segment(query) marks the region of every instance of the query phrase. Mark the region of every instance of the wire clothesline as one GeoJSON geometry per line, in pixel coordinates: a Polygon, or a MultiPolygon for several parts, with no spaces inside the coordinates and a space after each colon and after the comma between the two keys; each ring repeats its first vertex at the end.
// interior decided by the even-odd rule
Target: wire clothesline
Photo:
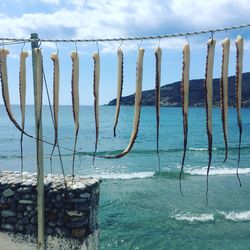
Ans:
{"type": "Polygon", "coordinates": [[[3,45],[7,45],[20,43],[27,42],[35,42],[33,41],[42,42],[53,42],[57,43],[66,42],[75,42],[80,43],[84,42],[88,43],[89,42],[106,42],[121,41],[125,41],[146,40],[150,40],[166,38],[181,37],[186,36],[184,37],[190,36],[209,33],[213,34],[217,32],[221,32],[225,31],[232,30],[240,29],[250,27],[250,23],[246,24],[242,25],[225,27],[214,29],[203,30],[188,32],[176,33],[151,36],[143,36],[129,37],[105,38],[83,39],[54,39],[32,38],[0,38],[2,42],[1,44],[3,45]],[[7,43],[4,42],[6,41],[7,43]]]}

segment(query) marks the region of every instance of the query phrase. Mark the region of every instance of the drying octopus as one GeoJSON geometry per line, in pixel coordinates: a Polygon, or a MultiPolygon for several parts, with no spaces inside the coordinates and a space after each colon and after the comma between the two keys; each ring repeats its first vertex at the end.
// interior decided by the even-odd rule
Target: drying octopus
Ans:
{"type": "Polygon", "coordinates": [[[204,87],[205,91],[206,109],[206,125],[207,129],[208,145],[208,151],[209,157],[208,161],[207,174],[207,182],[206,197],[208,197],[208,177],[211,164],[212,156],[212,145],[213,141],[212,132],[212,111],[213,91],[213,72],[214,54],[216,41],[213,38],[208,40],[207,45],[206,69],[205,74],[205,78],[204,87]]]}
{"type": "Polygon", "coordinates": [[[142,97],[142,89],[143,69],[143,61],[144,51],[146,51],[142,48],[139,48],[138,53],[137,61],[136,76],[136,84],[135,103],[134,116],[133,125],[133,129],[130,138],[130,140],[126,148],[120,153],[115,155],[111,155],[103,156],[100,155],[97,157],[111,159],[116,158],[120,158],[124,156],[128,153],[129,153],[133,146],[136,140],[139,128],[140,118],[141,107],[142,97]]]}
{"type": "Polygon", "coordinates": [[[54,135],[54,143],[50,157],[51,169],[51,174],[52,172],[52,158],[56,145],[58,145],[58,120],[59,102],[59,80],[60,73],[58,53],[52,53],[51,58],[51,59],[53,62],[53,117],[54,135]]]}
{"type": "Polygon", "coordinates": [[[118,62],[118,66],[117,83],[117,91],[116,106],[116,110],[114,123],[113,132],[115,138],[116,136],[116,129],[118,122],[120,111],[121,102],[123,86],[123,53],[121,48],[119,48],[117,52],[118,62]]]}
{"type": "Polygon", "coordinates": [[[99,135],[99,91],[100,73],[100,58],[99,53],[94,53],[92,57],[94,61],[94,65],[93,82],[93,86],[94,104],[95,124],[95,129],[96,133],[95,140],[95,146],[93,158],[93,166],[95,159],[97,150],[99,135]]]}
{"type": "Polygon", "coordinates": [[[21,172],[23,172],[23,139],[25,123],[25,115],[26,97],[26,58],[28,57],[28,53],[26,51],[22,51],[20,54],[20,59],[19,78],[19,88],[20,100],[21,118],[22,118],[21,127],[22,131],[21,132],[20,144],[21,150],[21,172]]]}
{"type": "Polygon", "coordinates": [[[220,85],[220,94],[221,106],[222,122],[224,139],[225,149],[225,156],[223,164],[226,162],[228,155],[228,72],[229,58],[230,40],[227,38],[222,41],[223,52],[222,55],[222,67],[220,85]]]}
{"type": "Polygon", "coordinates": [[[240,153],[241,145],[242,129],[241,110],[241,105],[242,85],[242,75],[243,55],[243,49],[244,45],[243,44],[243,40],[242,36],[237,36],[236,43],[236,101],[237,117],[239,132],[239,136],[238,155],[237,166],[236,173],[239,184],[241,187],[241,182],[239,176],[238,170],[240,161],[240,153]]]}
{"type": "Polygon", "coordinates": [[[161,77],[161,66],[162,52],[161,48],[158,47],[155,52],[156,66],[155,85],[155,98],[156,116],[156,151],[158,159],[158,164],[159,170],[160,172],[160,164],[159,145],[159,133],[160,115],[160,95],[161,77]]]}
{"type": "Polygon", "coordinates": [[[190,49],[189,44],[185,44],[183,48],[183,57],[182,76],[181,88],[182,102],[182,108],[183,122],[184,142],[184,147],[182,161],[181,169],[179,179],[179,180],[180,191],[183,196],[181,182],[182,176],[185,160],[187,146],[188,128],[188,116],[189,96],[189,77],[190,57],[190,49]]]}
{"type": "Polygon", "coordinates": [[[73,153],[72,172],[72,176],[74,179],[74,167],[75,161],[76,147],[79,129],[79,57],[77,52],[75,51],[74,50],[71,54],[72,64],[72,72],[71,89],[72,101],[73,117],[75,125],[75,133],[74,146],[73,153]]]}

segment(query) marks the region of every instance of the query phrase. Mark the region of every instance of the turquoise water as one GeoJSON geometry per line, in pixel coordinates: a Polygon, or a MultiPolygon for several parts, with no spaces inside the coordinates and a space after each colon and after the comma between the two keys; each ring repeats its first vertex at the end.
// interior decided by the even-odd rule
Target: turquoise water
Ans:
{"type": "MultiPolygon", "coordinates": [[[[156,144],[155,115],[155,107],[143,107],[139,132],[137,140],[131,153],[123,158],[114,160],[96,159],[95,166],[92,165],[92,157],[88,155],[93,152],[95,137],[93,107],[81,107],[80,114],[80,129],[77,147],[76,174],[102,177],[99,218],[101,232],[100,237],[100,249],[249,249],[250,243],[250,122],[250,109],[242,109],[243,129],[242,154],[239,172],[243,187],[239,187],[235,173],[237,159],[238,131],[235,109],[229,109],[229,154],[228,161],[223,166],[224,150],[220,110],[215,107],[213,111],[213,129],[214,137],[212,165],[209,180],[208,205],[205,198],[206,184],[206,169],[208,158],[205,119],[205,110],[201,108],[191,108],[189,116],[189,130],[188,147],[183,184],[184,198],[179,193],[179,172],[182,155],[183,141],[181,108],[161,108],[160,139],[161,173],[157,173],[158,169],[158,161],[155,151],[156,144]]],[[[133,114],[133,107],[122,107],[120,119],[117,130],[117,137],[113,138],[113,123],[115,107],[102,106],[100,112],[100,138],[98,148],[98,154],[114,154],[126,147],[132,130],[133,114]]],[[[20,134],[7,119],[4,107],[0,105],[0,165],[3,170],[20,170],[20,155],[19,138],[20,134]]],[[[69,149],[73,149],[74,126],[71,108],[63,105],[60,109],[59,122],[59,131],[60,145],[69,149]]],[[[25,171],[35,172],[35,144],[30,138],[25,138],[24,145],[24,153],[25,171]]],[[[43,116],[44,138],[49,141],[53,141],[53,129],[48,107],[44,106],[43,116]]],[[[26,130],[32,134],[34,130],[33,106],[27,106],[26,130]]],[[[62,150],[64,167],[67,174],[71,174],[72,152],[67,150],[62,150]]],[[[50,172],[49,158],[51,146],[44,145],[46,173],[50,172]]],[[[57,152],[53,160],[53,173],[61,173],[57,152]]],[[[13,106],[14,112],[19,119],[19,106],[13,106]]]]}

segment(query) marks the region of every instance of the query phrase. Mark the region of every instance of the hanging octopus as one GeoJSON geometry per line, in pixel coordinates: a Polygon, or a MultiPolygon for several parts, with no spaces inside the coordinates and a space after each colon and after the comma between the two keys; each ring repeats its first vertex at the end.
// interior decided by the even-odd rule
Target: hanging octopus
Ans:
{"type": "Polygon", "coordinates": [[[161,66],[162,52],[161,48],[158,47],[155,52],[156,66],[155,85],[155,98],[156,116],[156,151],[158,159],[158,164],[159,170],[160,172],[160,164],[159,145],[159,132],[160,114],[160,94],[161,76],[161,66]]]}
{"type": "Polygon", "coordinates": [[[223,130],[225,149],[225,156],[223,164],[226,162],[228,155],[228,72],[229,58],[230,40],[227,38],[222,41],[223,52],[222,57],[222,67],[220,85],[220,92],[221,108],[222,120],[223,130]]]}
{"type": "Polygon", "coordinates": [[[242,129],[241,110],[241,105],[242,85],[242,76],[243,56],[243,46],[244,48],[243,40],[242,36],[237,36],[236,43],[236,89],[236,101],[237,117],[239,132],[239,136],[238,155],[237,166],[236,173],[239,184],[241,187],[241,182],[239,177],[238,168],[239,170],[240,156],[241,145],[242,129]]]}
{"type": "Polygon", "coordinates": [[[182,76],[181,88],[182,102],[182,106],[183,122],[184,142],[184,147],[182,161],[181,169],[179,179],[180,192],[183,195],[182,191],[181,182],[184,165],[186,153],[187,144],[188,128],[188,115],[189,95],[189,77],[190,57],[190,51],[189,44],[185,44],[183,48],[183,57],[182,76]]]}
{"type": "Polygon", "coordinates": [[[53,74],[53,117],[54,135],[54,143],[50,157],[51,171],[52,174],[52,158],[55,148],[58,143],[58,120],[59,102],[59,79],[60,73],[58,53],[52,53],[51,58],[51,59],[53,62],[54,69],[53,74]]]}
{"type": "Polygon", "coordinates": [[[140,118],[141,107],[142,97],[142,88],[143,68],[143,58],[145,49],[139,48],[137,61],[136,78],[136,85],[135,102],[134,119],[133,124],[133,128],[130,139],[129,143],[125,149],[120,153],[116,155],[103,156],[99,156],[97,157],[111,159],[116,158],[120,158],[124,156],[128,153],[129,153],[133,146],[137,137],[138,132],[139,128],[140,118]]]}
{"type": "Polygon", "coordinates": [[[26,58],[28,57],[28,53],[26,51],[22,51],[20,54],[20,61],[19,80],[19,85],[20,103],[21,115],[22,119],[21,128],[22,129],[21,134],[20,142],[21,152],[21,174],[23,171],[23,139],[25,123],[25,115],[26,97],[26,58]]]}
{"type": "Polygon", "coordinates": [[[95,142],[95,149],[93,159],[93,166],[94,164],[97,149],[99,134],[99,91],[100,73],[100,60],[99,53],[94,53],[92,57],[94,61],[94,69],[93,86],[94,104],[95,122],[96,137],[95,142]]]}
{"type": "Polygon", "coordinates": [[[208,177],[211,164],[212,156],[212,144],[213,140],[212,135],[212,110],[213,90],[213,72],[214,54],[216,41],[213,38],[208,40],[207,45],[206,69],[205,78],[204,89],[205,89],[206,109],[206,125],[207,129],[208,145],[208,151],[209,157],[207,171],[207,183],[206,196],[208,199],[208,177]]]}
{"type": "Polygon", "coordinates": [[[117,91],[116,108],[115,118],[113,130],[114,137],[116,137],[116,129],[119,117],[121,102],[122,93],[123,87],[123,53],[120,47],[117,52],[118,62],[118,69],[117,86],[117,91]]]}
{"type": "Polygon", "coordinates": [[[73,179],[75,175],[74,167],[75,161],[76,147],[79,129],[79,57],[77,52],[75,51],[74,50],[71,54],[72,64],[72,74],[71,87],[72,103],[73,115],[75,126],[75,134],[74,145],[73,154],[72,171],[72,175],[73,179]]]}

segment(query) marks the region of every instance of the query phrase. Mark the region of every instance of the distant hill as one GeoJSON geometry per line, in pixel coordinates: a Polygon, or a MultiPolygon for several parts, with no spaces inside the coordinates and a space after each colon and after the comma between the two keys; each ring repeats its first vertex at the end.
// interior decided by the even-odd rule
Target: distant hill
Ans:
{"type": "MultiPolygon", "coordinates": [[[[161,87],[161,106],[177,107],[182,105],[181,100],[181,81],[170,84],[167,84],[161,87]]],[[[193,80],[190,80],[189,101],[190,106],[204,106],[205,101],[204,96],[204,79],[197,79],[193,80]]],[[[242,106],[246,107],[250,107],[250,73],[243,73],[242,86],[242,106]]],[[[150,90],[143,91],[142,96],[142,105],[147,106],[154,105],[155,101],[155,93],[154,89],[150,90]]],[[[220,106],[220,78],[213,79],[213,102],[214,106],[220,106]]],[[[229,94],[229,106],[235,106],[235,76],[231,76],[228,78],[229,82],[229,88],[228,90],[229,94]]],[[[121,102],[122,105],[134,105],[134,94],[128,96],[122,97],[121,102]]],[[[116,105],[116,99],[112,99],[107,105],[116,105]]]]}

